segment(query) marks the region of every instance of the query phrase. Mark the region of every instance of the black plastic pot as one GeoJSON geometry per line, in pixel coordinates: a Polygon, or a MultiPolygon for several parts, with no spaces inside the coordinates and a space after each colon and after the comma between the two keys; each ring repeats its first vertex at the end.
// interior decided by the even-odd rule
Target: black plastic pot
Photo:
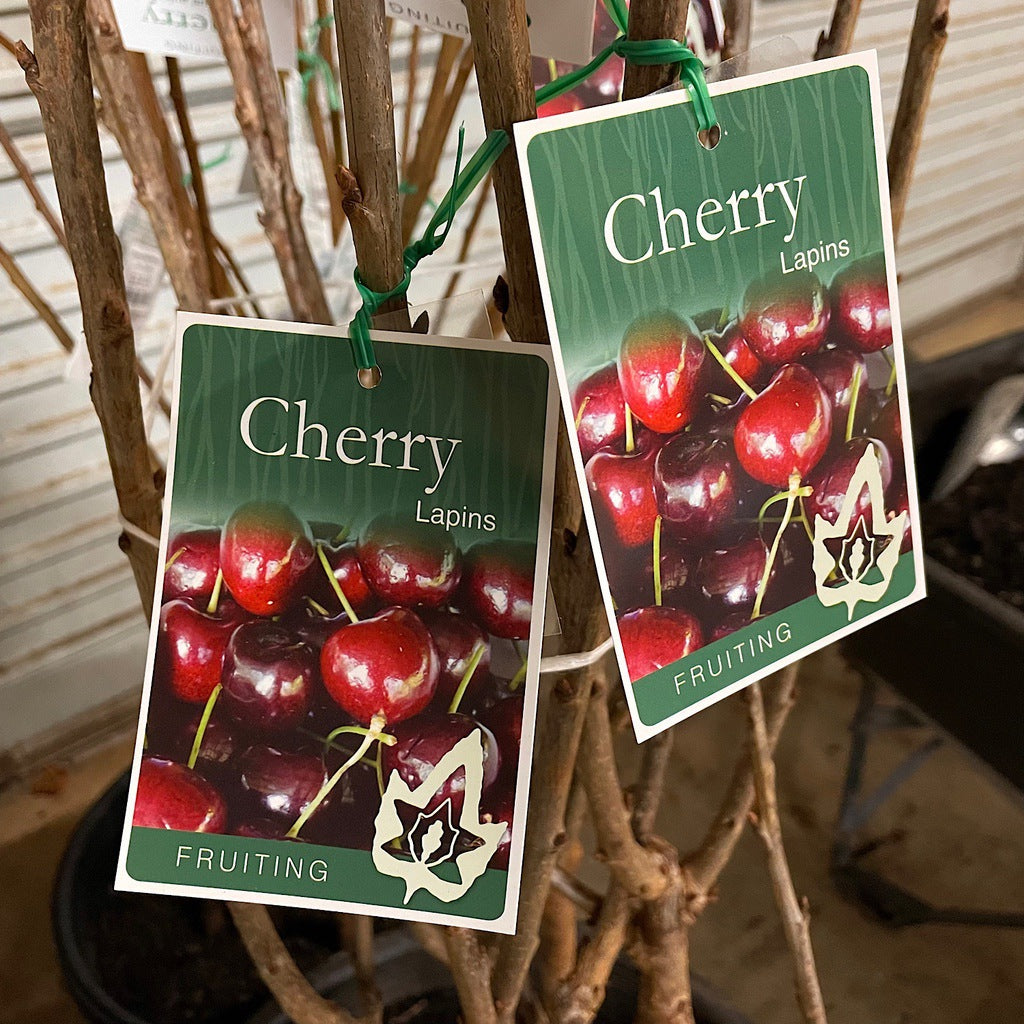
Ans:
{"type": "MultiPolygon", "coordinates": [[[[114,994],[132,989],[108,964],[111,937],[117,942],[146,943],[162,922],[185,922],[184,931],[176,923],[166,949],[158,951],[161,934],[131,980],[141,993],[150,991],[144,969],[171,974],[199,998],[170,1011],[175,1024],[186,1024],[190,1020],[215,1020],[220,1024],[288,1024],[259,982],[248,984],[254,976],[246,954],[228,921],[215,956],[199,948],[189,957],[187,925],[195,923],[198,936],[205,916],[223,914],[222,905],[212,901],[115,893],[112,885],[127,797],[127,773],[90,809],[73,834],[57,875],[51,909],[57,950],[68,989],[85,1016],[98,1024],[152,1024],[170,1019],[166,998],[147,1008],[142,998],[126,999],[114,994]],[[203,984],[208,971],[210,985],[223,986],[226,973],[238,983],[238,1000],[227,1006],[222,992],[218,1007],[211,1006],[203,984]],[[113,937],[100,926],[117,907],[118,933],[113,937]],[[193,968],[191,979],[178,979],[178,972],[193,968]]],[[[416,943],[405,929],[385,926],[376,942],[378,983],[387,1001],[385,1021],[401,1018],[404,1024],[449,1024],[458,1017],[458,1003],[449,974],[416,943]]],[[[289,911],[282,920],[284,939],[316,988],[357,1012],[359,1005],[358,989],[347,957],[336,953],[337,931],[333,915],[289,911]]],[[[600,1024],[624,1024],[634,1018],[638,975],[625,959],[615,966],[605,1001],[597,1018],[600,1024]]],[[[694,1004],[698,1024],[751,1024],[698,977],[694,977],[694,1004]]]]}
{"type": "MultiPolygon", "coordinates": [[[[1020,722],[1024,715],[1024,688],[1020,685],[1024,655],[1024,614],[985,591],[965,577],[926,557],[928,598],[849,637],[842,646],[851,659],[883,679],[1019,789],[1024,790],[1024,746],[1020,741],[1020,722]]],[[[945,358],[911,367],[909,392],[923,517],[928,519],[927,499],[972,409],[989,386],[1008,374],[1024,372],[1024,335],[1015,335],[945,358]]]]}

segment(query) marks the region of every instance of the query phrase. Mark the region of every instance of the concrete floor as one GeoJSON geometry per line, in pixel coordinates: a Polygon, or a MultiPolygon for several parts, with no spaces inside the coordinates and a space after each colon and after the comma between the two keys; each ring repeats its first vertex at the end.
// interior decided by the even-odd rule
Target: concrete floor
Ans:
{"type": "MultiPolygon", "coordinates": [[[[778,781],[787,848],[798,893],[810,899],[813,937],[831,1024],[1020,1024],[1024,1019],[1024,931],[935,926],[891,930],[838,897],[827,876],[827,855],[849,743],[848,727],[858,694],[859,677],[830,649],[805,662],[800,697],[779,747],[778,781]]],[[[875,835],[892,831],[904,836],[873,854],[875,865],[937,903],[1024,909],[1024,801],[1001,788],[963,752],[947,746],[884,809],[874,826],[875,835]]],[[[59,794],[7,793],[0,800],[0,1024],[77,1023],[80,1019],[61,988],[49,934],[47,905],[51,879],[67,835],[77,815],[128,762],[129,745],[121,741],[71,770],[59,794]]],[[[758,1024],[793,1024],[797,1019],[789,962],[767,879],[762,848],[752,832],[746,834],[721,880],[719,902],[707,910],[693,934],[693,965],[758,1024]]],[[[660,829],[683,849],[695,841],[713,811],[744,730],[743,705],[734,698],[677,727],[670,783],[660,829]]],[[[868,785],[912,746],[913,737],[890,735],[876,744],[868,785]]],[[[623,736],[623,757],[632,758],[636,745],[623,736]]]]}

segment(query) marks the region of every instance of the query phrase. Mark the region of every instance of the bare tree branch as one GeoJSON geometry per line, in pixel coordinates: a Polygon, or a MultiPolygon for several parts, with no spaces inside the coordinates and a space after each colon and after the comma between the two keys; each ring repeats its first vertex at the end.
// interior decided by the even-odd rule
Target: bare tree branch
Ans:
{"type": "Polygon", "coordinates": [[[61,247],[67,252],[68,244],[63,225],[39,189],[31,172],[17,147],[4,125],[0,121],[0,144],[11,162],[19,178],[29,193],[37,210],[49,226],[61,247]]]}
{"type": "MultiPolygon", "coordinates": [[[[700,910],[709,897],[722,871],[732,855],[747,822],[755,798],[752,758],[752,740],[749,736],[736,763],[731,780],[718,810],[702,841],[695,850],[682,860],[697,901],[696,911],[700,910]]],[[[794,663],[770,677],[767,683],[768,705],[766,716],[770,750],[774,750],[789,712],[794,704],[799,663],[794,663]]]]}
{"type": "Polygon", "coordinates": [[[240,0],[240,14],[236,14],[232,0],[211,0],[209,6],[234,83],[236,117],[247,144],[263,207],[261,219],[277,260],[293,314],[301,322],[330,323],[330,313],[301,219],[302,198],[295,185],[289,156],[285,116],[277,75],[271,59],[266,27],[258,0],[240,0]]]}
{"type": "MultiPolygon", "coordinates": [[[[369,288],[383,293],[397,285],[404,275],[392,87],[383,0],[334,0],[335,19],[348,147],[349,167],[339,177],[345,210],[351,225],[360,273],[369,288]]],[[[408,307],[404,297],[381,308],[383,314],[408,307]]]]}
{"type": "Polygon", "coordinates": [[[722,60],[730,59],[749,50],[750,46],[752,18],[752,0],[727,0],[724,4],[725,34],[723,45],[722,60]]]}
{"type": "Polygon", "coordinates": [[[450,967],[456,986],[465,1024],[498,1024],[498,1017],[491,991],[490,962],[476,934],[468,929],[461,927],[449,927],[444,932],[450,967]]]}
{"type": "Polygon", "coordinates": [[[932,89],[946,41],[949,15],[949,0],[918,0],[888,154],[888,175],[894,239],[898,240],[903,221],[917,157],[921,142],[932,89]]]}
{"type": "MultiPolygon", "coordinates": [[[[633,0],[629,9],[627,37],[632,40],[673,39],[684,42],[689,0],[633,0]]],[[[677,65],[642,65],[626,62],[623,84],[623,99],[630,99],[645,95],[670,85],[678,76],[677,65]]]]}
{"type": "Polygon", "coordinates": [[[809,909],[796,896],[785,852],[777,804],[776,781],[763,699],[760,684],[755,682],[743,692],[747,703],[752,744],[751,759],[756,797],[756,829],[765,847],[773,891],[793,960],[798,1002],[806,1024],[827,1024],[826,1014],[817,973],[809,929],[809,909]]]}
{"type": "Polygon", "coordinates": [[[357,1019],[343,1009],[320,996],[299,969],[279,936],[266,907],[262,905],[230,902],[227,906],[244,944],[261,977],[286,1015],[298,1024],[357,1024],[357,1019]]]}
{"type": "Polygon", "coordinates": [[[371,1024],[376,1024],[381,1020],[383,1013],[383,1002],[376,980],[373,937],[373,921],[370,917],[359,915],[341,915],[341,926],[344,945],[352,959],[354,971],[363,1004],[364,1019],[371,1024]]]}
{"type": "Polygon", "coordinates": [[[828,32],[822,32],[819,36],[814,55],[815,60],[837,56],[848,52],[851,46],[858,18],[862,0],[836,0],[835,6],[828,32]]]}
{"type": "Polygon", "coordinates": [[[165,120],[144,55],[124,50],[110,0],[88,0],[89,24],[97,87],[100,93],[105,122],[113,132],[133,174],[136,193],[149,218],[180,306],[193,311],[207,310],[214,292],[207,262],[195,260],[195,247],[202,244],[198,218],[183,184],[181,166],[165,120]]]}
{"type": "MultiPolygon", "coordinates": [[[[152,537],[160,534],[161,495],[153,479],[137,381],[136,356],[119,249],[110,214],[96,120],[88,55],[84,0],[31,0],[29,7],[36,55],[20,42],[17,57],[40,109],[83,315],[83,325],[93,370],[90,392],[100,420],[120,510],[128,521],[152,537]]],[[[156,550],[124,533],[120,542],[130,561],[145,613],[151,612],[156,579],[156,550]]]]}

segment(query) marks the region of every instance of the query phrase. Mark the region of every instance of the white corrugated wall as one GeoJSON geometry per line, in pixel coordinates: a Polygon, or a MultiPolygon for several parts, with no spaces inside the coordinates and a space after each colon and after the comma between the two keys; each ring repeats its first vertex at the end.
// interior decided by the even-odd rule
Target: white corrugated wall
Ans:
{"type": "MultiPolygon", "coordinates": [[[[82,376],[67,375],[68,359],[19,293],[0,275],[0,750],[140,684],[146,635],[128,566],[116,545],[116,510],[100,433],[82,376]]],[[[1024,38],[1024,5],[1018,0],[953,0],[951,27],[904,227],[899,259],[902,305],[908,327],[932,318],[1019,276],[1024,235],[1024,73],[1017,55],[1024,38]]],[[[281,282],[257,218],[254,198],[237,191],[246,153],[234,119],[229,78],[221,65],[205,63],[185,66],[185,83],[204,162],[225,158],[206,173],[215,227],[236,254],[257,292],[278,294],[281,282]]],[[[77,295],[68,262],[4,157],[0,154],[0,238],[76,338],[80,329],[77,295]]],[[[855,46],[879,50],[887,122],[895,108],[914,4],[909,0],[864,0],[855,46]]],[[[14,61],[0,51],[0,115],[51,201],[56,202],[37,110],[14,61]]],[[[830,14],[832,0],[764,0],[755,6],[755,43],[784,33],[809,55],[830,14]]],[[[488,289],[501,263],[496,218],[491,210],[475,238],[478,266],[463,275],[458,290],[488,289]]],[[[171,333],[174,299],[165,286],[137,339],[141,357],[152,370],[171,333]]],[[[104,137],[106,169],[115,225],[128,207],[131,178],[110,137],[104,137]]],[[[30,38],[24,0],[0,0],[0,30],[13,38],[30,38]]],[[[413,301],[427,301],[444,291],[448,279],[425,263],[412,288],[413,301]]],[[[395,27],[396,117],[404,119],[406,30],[395,27]]],[[[460,111],[470,147],[483,136],[472,86],[460,111]]],[[[434,265],[455,261],[461,239],[458,226],[434,265]]],[[[272,297],[263,302],[268,315],[281,315],[284,300],[272,297]]],[[[153,434],[158,447],[166,440],[166,426],[158,413],[153,434]]],[[[331,292],[338,309],[344,308],[345,288],[331,292]]],[[[420,72],[419,98],[424,100],[429,77],[420,72]]],[[[452,152],[448,152],[440,179],[451,173],[452,152]]],[[[426,37],[422,49],[431,50],[437,40],[426,37]]]]}

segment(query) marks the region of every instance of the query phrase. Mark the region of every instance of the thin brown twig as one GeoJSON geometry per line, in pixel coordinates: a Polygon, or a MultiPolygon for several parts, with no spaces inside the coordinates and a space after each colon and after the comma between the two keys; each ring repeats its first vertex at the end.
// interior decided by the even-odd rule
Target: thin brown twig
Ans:
{"type": "Polygon", "coordinates": [[[726,60],[748,51],[750,47],[752,16],[752,0],[727,0],[724,5],[725,36],[723,43],[722,59],[726,60]]]}
{"type": "Polygon", "coordinates": [[[630,897],[651,900],[663,892],[666,884],[666,865],[660,852],[639,843],[634,836],[629,813],[625,805],[616,767],[606,696],[603,687],[592,694],[587,711],[584,739],[585,753],[577,766],[586,793],[600,848],[600,852],[616,880],[630,897]]]}
{"type": "MultiPolygon", "coordinates": [[[[331,131],[333,162],[335,168],[345,162],[345,149],[341,107],[329,109],[329,119],[331,131]]],[[[338,66],[332,32],[321,29],[317,42],[320,55],[328,67],[334,80],[338,82],[338,66]]],[[[317,17],[322,25],[326,25],[330,7],[330,0],[316,0],[317,17]]]]}
{"type": "MultiPolygon", "coordinates": [[[[675,39],[684,42],[689,4],[689,0],[633,0],[629,9],[627,37],[632,40],[675,39]]],[[[669,85],[678,78],[678,65],[642,65],[626,62],[623,83],[623,99],[630,99],[645,95],[669,85]]]]}
{"type": "Polygon", "coordinates": [[[0,31],[0,48],[3,48],[17,60],[19,57],[18,44],[4,33],[0,31]]]}
{"type": "Polygon", "coordinates": [[[642,746],[642,759],[638,782],[633,788],[632,799],[632,828],[637,841],[642,844],[648,841],[654,828],[655,819],[663,794],[668,764],[671,756],[674,732],[668,729],[649,740],[642,746]]]}
{"type": "Polygon", "coordinates": [[[498,1024],[498,1018],[491,992],[491,981],[489,975],[490,962],[476,934],[465,927],[449,927],[444,932],[450,967],[459,997],[464,1024],[498,1024]]]}
{"type": "Polygon", "coordinates": [[[795,982],[799,1006],[807,1024],[828,1024],[809,931],[809,912],[806,902],[797,899],[785,852],[777,802],[775,769],[771,751],[764,705],[760,684],[755,682],[743,692],[748,708],[751,740],[751,759],[756,796],[755,827],[765,847],[772,887],[793,961],[795,982]]]}
{"type": "Polygon", "coordinates": [[[212,225],[203,169],[192,127],[178,60],[174,57],[166,57],[169,91],[189,169],[190,188],[195,202],[196,217],[210,277],[217,297],[226,297],[232,293],[227,277],[217,255],[217,247],[212,225]]]}
{"type": "Polygon", "coordinates": [[[836,56],[848,52],[851,46],[860,10],[862,0],[836,0],[835,6],[828,31],[824,31],[819,35],[813,59],[818,60],[836,56]]]}
{"type": "MultiPolygon", "coordinates": [[[[479,225],[487,205],[491,198],[493,181],[492,177],[489,172],[480,187],[465,228],[456,261],[461,264],[467,261],[479,225]]],[[[455,294],[463,272],[459,270],[452,273],[444,298],[450,298],[455,294]]]]}
{"type": "Polygon", "coordinates": [[[410,46],[407,64],[405,104],[398,164],[403,180],[408,180],[409,170],[411,133],[415,107],[418,81],[420,29],[418,25],[413,25],[410,35],[410,46]]]}
{"type": "Polygon", "coordinates": [[[265,905],[231,902],[227,906],[244,945],[263,980],[286,1015],[298,1024],[357,1024],[357,1019],[342,1008],[319,995],[296,965],[280,937],[265,905]]]}
{"type": "Polygon", "coordinates": [[[211,0],[209,7],[234,84],[236,118],[246,140],[263,208],[261,220],[274,252],[293,314],[301,322],[330,323],[330,313],[301,219],[302,198],[295,184],[289,156],[287,130],[279,80],[270,55],[269,41],[261,6],[256,0],[242,0],[237,14],[232,0],[211,0]]]}
{"type": "Polygon", "coordinates": [[[29,168],[5,126],[0,121],[0,144],[32,199],[36,209],[49,226],[61,247],[67,252],[68,245],[63,225],[41,192],[29,168]]]}
{"type": "MultiPolygon", "coordinates": [[[[401,281],[404,275],[396,144],[388,38],[382,3],[377,0],[334,0],[335,24],[344,108],[349,166],[338,169],[344,208],[350,222],[360,274],[369,288],[386,293],[401,281]]],[[[404,297],[398,297],[381,308],[380,313],[391,313],[408,308],[404,297]]]]}
{"type": "Polygon", "coordinates": [[[344,944],[352,960],[355,977],[360,993],[364,1018],[370,1024],[376,1024],[381,1020],[383,1013],[383,1003],[376,979],[373,940],[373,920],[369,917],[361,915],[342,915],[341,925],[344,944]]]}
{"type": "Polygon", "coordinates": [[[212,282],[206,261],[195,259],[195,248],[200,241],[200,229],[196,212],[184,186],[181,166],[144,55],[125,51],[110,0],[87,0],[91,48],[96,82],[101,98],[104,121],[114,134],[132,172],[137,196],[148,216],[180,306],[193,311],[207,310],[213,294],[212,282]]]}
{"type": "MultiPolygon", "coordinates": [[[[137,379],[137,361],[118,243],[111,219],[97,127],[89,62],[84,0],[30,0],[29,7],[36,55],[19,42],[17,58],[40,109],[83,316],[83,327],[92,365],[90,393],[100,421],[120,510],[126,519],[148,535],[159,536],[161,520],[161,495],[153,477],[137,379]]],[[[119,542],[128,557],[146,616],[151,612],[157,569],[156,550],[124,533],[119,542]]]]}
{"type": "Polygon", "coordinates": [[[440,62],[436,69],[434,81],[424,114],[422,125],[417,135],[415,149],[405,176],[407,189],[402,208],[402,221],[403,237],[406,242],[412,237],[420,213],[429,196],[444,150],[444,146],[457,109],[465,90],[473,64],[472,45],[465,43],[450,81],[440,62]]]}
{"type": "Polygon", "coordinates": [[[70,353],[74,350],[74,341],[53,309],[43,298],[24,274],[9,250],[0,243],[0,266],[7,275],[13,285],[21,294],[52,333],[65,352],[70,353]]]}
{"type": "Polygon", "coordinates": [[[899,238],[922,137],[932,89],[946,42],[949,16],[949,0],[918,0],[888,153],[888,175],[894,240],[899,238]]]}

